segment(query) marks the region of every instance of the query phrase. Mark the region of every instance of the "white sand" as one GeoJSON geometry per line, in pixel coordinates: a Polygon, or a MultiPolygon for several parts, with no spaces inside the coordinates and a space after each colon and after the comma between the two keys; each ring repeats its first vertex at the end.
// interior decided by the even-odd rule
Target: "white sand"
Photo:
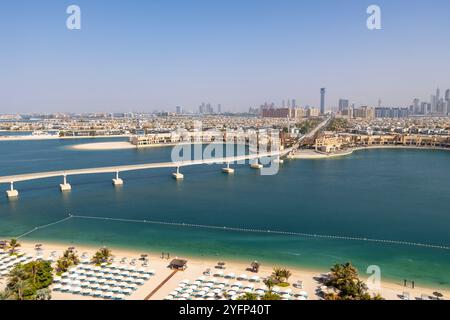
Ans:
{"type": "Polygon", "coordinates": [[[84,151],[91,150],[111,150],[132,149],[136,149],[136,146],[129,142],[125,141],[122,141],[118,142],[113,142],[91,143],[74,145],[69,147],[70,149],[79,150],[86,150],[84,151]]]}
{"type": "MultiPolygon", "coordinates": [[[[178,272],[151,297],[151,300],[158,300],[163,299],[178,286],[179,282],[185,279],[195,281],[208,267],[214,273],[217,261],[209,259],[204,259],[184,257],[180,257],[188,260],[188,267],[186,271],[178,272]]],[[[144,252],[149,255],[149,268],[156,270],[156,275],[152,277],[142,286],[130,296],[126,299],[137,300],[142,300],[170,275],[172,271],[167,268],[168,264],[173,257],[169,260],[161,258],[160,254],[144,252]]],[[[421,287],[417,287],[414,289],[406,288],[400,283],[386,281],[382,282],[380,290],[370,291],[373,293],[380,293],[384,298],[397,301],[404,290],[410,293],[411,299],[420,298],[422,294],[432,295],[435,290],[431,288],[421,287]]],[[[309,270],[297,268],[288,268],[293,273],[288,282],[293,283],[299,280],[303,281],[303,290],[308,292],[310,300],[320,299],[315,293],[320,285],[314,278],[327,270],[309,270]]],[[[247,263],[240,261],[226,261],[226,268],[223,272],[228,273],[232,272],[238,275],[245,273],[250,277],[252,273],[245,269],[249,267],[250,259],[247,263]]],[[[143,251],[137,251],[112,248],[112,251],[117,261],[123,257],[127,257],[128,261],[132,258],[139,258],[143,251]]],[[[46,257],[53,251],[57,251],[59,257],[70,244],[58,244],[44,243],[43,247],[44,251],[44,257],[46,257]]],[[[95,298],[58,292],[53,292],[52,297],[57,300],[70,300],[93,299],[95,298]]],[[[31,255],[35,255],[34,248],[34,243],[28,242],[22,242],[21,251],[31,255]]],[[[270,275],[274,267],[281,267],[262,264],[258,276],[263,277],[270,275]]],[[[95,252],[97,248],[76,245],[79,254],[86,252],[91,256],[95,252]]],[[[444,299],[450,299],[450,290],[437,289],[444,295],[444,299]]],[[[297,293],[302,290],[291,287],[293,293],[297,293]]],[[[4,280],[0,280],[0,290],[5,285],[4,280]]],[[[255,286],[257,287],[261,286],[261,283],[255,286]]]]}

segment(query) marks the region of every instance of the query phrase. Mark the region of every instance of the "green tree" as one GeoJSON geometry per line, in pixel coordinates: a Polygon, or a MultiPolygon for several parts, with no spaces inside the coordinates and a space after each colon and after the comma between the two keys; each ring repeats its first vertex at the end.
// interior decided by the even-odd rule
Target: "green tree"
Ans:
{"type": "Polygon", "coordinates": [[[56,265],[57,273],[60,274],[65,272],[72,266],[77,265],[81,262],[75,250],[71,249],[67,249],[59,259],[57,260],[56,265]]]}
{"type": "Polygon", "coordinates": [[[112,258],[112,254],[111,250],[105,247],[103,247],[96,252],[92,259],[92,263],[99,265],[103,263],[108,263],[110,262],[112,258]]]}
{"type": "Polygon", "coordinates": [[[12,254],[16,253],[17,249],[18,248],[22,245],[19,243],[18,243],[17,239],[11,239],[9,242],[8,246],[11,254],[12,254]]]}
{"type": "MultiPolygon", "coordinates": [[[[326,285],[335,289],[335,293],[327,293],[325,296],[326,299],[331,300],[370,300],[372,299],[369,293],[368,294],[368,289],[364,282],[359,279],[357,270],[350,262],[345,264],[338,264],[334,265],[331,269],[331,274],[329,278],[325,283],[326,285]]],[[[375,296],[373,299],[382,299],[382,296],[375,296]]]]}
{"type": "Polygon", "coordinates": [[[53,281],[53,269],[50,262],[46,261],[34,261],[24,265],[20,264],[16,265],[10,272],[8,276],[6,288],[10,292],[12,297],[17,300],[31,300],[36,298],[36,294],[38,290],[47,288],[53,281]]]}
{"type": "Polygon", "coordinates": [[[258,296],[256,294],[252,293],[245,293],[244,295],[237,298],[237,300],[258,300],[258,296]]]}
{"type": "Polygon", "coordinates": [[[45,289],[40,289],[36,291],[35,300],[51,300],[51,290],[47,288],[43,288],[45,289]]]}
{"type": "Polygon", "coordinates": [[[270,277],[266,279],[263,282],[266,286],[269,292],[272,292],[272,290],[275,285],[275,284],[274,280],[270,277]]]}
{"type": "Polygon", "coordinates": [[[266,292],[261,298],[261,300],[281,300],[281,296],[273,292],[269,291],[270,292],[266,292]]]}

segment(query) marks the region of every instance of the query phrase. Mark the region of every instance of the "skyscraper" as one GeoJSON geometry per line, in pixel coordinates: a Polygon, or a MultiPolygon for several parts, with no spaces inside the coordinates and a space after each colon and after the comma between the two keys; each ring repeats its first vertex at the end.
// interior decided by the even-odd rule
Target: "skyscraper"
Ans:
{"type": "Polygon", "coordinates": [[[321,96],[320,107],[320,112],[321,114],[325,114],[325,96],[326,88],[321,88],[320,91],[321,96]]]}
{"type": "Polygon", "coordinates": [[[337,105],[339,105],[338,109],[340,112],[344,110],[347,110],[349,106],[349,100],[345,99],[339,99],[339,104],[337,105]]]}
{"type": "Polygon", "coordinates": [[[447,89],[445,93],[445,99],[446,101],[450,101],[450,89],[447,89]]]}
{"type": "Polygon", "coordinates": [[[182,114],[183,112],[183,108],[180,106],[176,106],[176,113],[178,114],[182,114]]]}
{"type": "Polygon", "coordinates": [[[217,110],[218,114],[221,114],[222,112],[221,104],[218,104],[217,110]]]}

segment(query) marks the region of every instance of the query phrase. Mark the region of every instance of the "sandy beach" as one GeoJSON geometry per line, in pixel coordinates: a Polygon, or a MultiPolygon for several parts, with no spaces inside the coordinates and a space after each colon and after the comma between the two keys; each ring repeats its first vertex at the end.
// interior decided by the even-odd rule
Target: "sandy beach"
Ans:
{"type": "MultiPolygon", "coordinates": [[[[117,261],[126,256],[129,260],[132,258],[139,258],[142,253],[148,254],[149,262],[149,267],[155,270],[155,275],[148,280],[127,298],[133,300],[143,300],[161,284],[164,280],[170,276],[173,271],[168,268],[168,263],[176,256],[170,255],[170,259],[165,258],[161,258],[161,253],[145,252],[112,248],[112,252],[117,261]]],[[[216,269],[217,261],[205,258],[184,257],[178,257],[188,260],[188,268],[184,271],[177,272],[152,295],[149,300],[162,300],[177,287],[182,280],[186,279],[194,281],[204,274],[205,270],[210,269],[213,273],[216,269]]],[[[411,299],[419,299],[423,294],[431,295],[436,289],[417,286],[413,289],[409,288],[404,288],[403,284],[392,281],[381,281],[381,287],[377,290],[369,291],[374,294],[379,292],[385,299],[394,300],[400,300],[399,296],[405,291],[410,294],[411,299]]],[[[302,289],[290,287],[294,293],[299,290],[308,292],[309,300],[321,299],[315,292],[321,286],[314,278],[328,270],[312,270],[297,268],[288,268],[293,273],[288,282],[293,283],[300,280],[304,284],[302,289]]],[[[224,272],[238,275],[246,273],[249,277],[255,275],[246,269],[250,266],[251,258],[248,262],[238,261],[225,261],[226,263],[224,272]]],[[[44,251],[44,258],[49,256],[51,252],[56,251],[58,257],[71,245],[59,243],[42,243],[44,251]]],[[[51,299],[60,300],[96,299],[92,297],[54,291],[51,299]]],[[[36,243],[32,242],[21,242],[20,251],[32,256],[36,255],[34,248],[36,243]]],[[[284,266],[266,265],[262,264],[257,275],[262,278],[269,276],[271,274],[274,267],[282,267],[284,266]]],[[[79,254],[86,253],[90,256],[99,248],[75,245],[79,254]]],[[[444,299],[450,299],[450,290],[437,289],[444,295],[444,299]]],[[[5,279],[0,279],[0,290],[5,286],[5,279]]]]}
{"type": "Polygon", "coordinates": [[[290,156],[291,159],[300,159],[304,160],[319,159],[324,159],[341,157],[353,154],[353,153],[361,150],[384,149],[403,149],[426,150],[450,151],[450,150],[445,148],[431,147],[402,146],[382,145],[377,146],[373,146],[359,147],[339,151],[334,153],[326,153],[320,152],[310,149],[297,150],[294,155],[290,156]]]}
{"type": "Polygon", "coordinates": [[[116,142],[109,142],[93,143],[79,144],[68,147],[69,149],[78,150],[90,151],[97,150],[95,151],[108,150],[113,150],[132,149],[136,149],[136,146],[126,141],[120,141],[116,142]]]}

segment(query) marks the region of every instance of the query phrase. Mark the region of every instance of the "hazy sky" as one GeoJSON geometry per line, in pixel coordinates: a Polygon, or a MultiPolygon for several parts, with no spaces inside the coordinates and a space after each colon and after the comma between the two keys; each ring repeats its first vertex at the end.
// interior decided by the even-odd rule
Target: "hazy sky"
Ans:
{"type": "Polygon", "coordinates": [[[379,97],[387,105],[408,106],[414,97],[428,100],[438,86],[443,90],[450,86],[450,1],[446,0],[345,0],[154,0],[148,1],[66,0],[9,0],[0,3],[0,113],[71,111],[130,111],[175,110],[176,105],[195,110],[201,102],[221,103],[225,110],[246,110],[267,101],[279,103],[286,98],[295,98],[300,105],[319,105],[319,87],[327,87],[327,106],[335,106],[339,97],[345,97],[357,104],[376,105],[379,97]],[[66,28],[66,8],[71,4],[80,5],[82,13],[82,30],[72,32],[66,28]],[[367,6],[378,3],[382,11],[382,30],[371,31],[366,28],[367,6]]]}

